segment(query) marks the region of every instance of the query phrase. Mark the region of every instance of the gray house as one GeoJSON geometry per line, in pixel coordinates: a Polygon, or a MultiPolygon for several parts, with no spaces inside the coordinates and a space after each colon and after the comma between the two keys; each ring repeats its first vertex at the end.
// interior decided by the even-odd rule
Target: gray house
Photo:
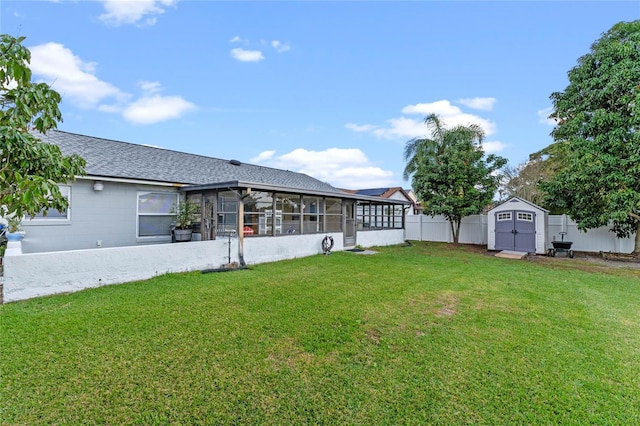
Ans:
{"type": "MultiPolygon", "coordinates": [[[[171,225],[173,220],[172,209],[185,200],[199,204],[200,210],[193,230],[194,240],[213,240],[232,231],[246,238],[277,237],[285,238],[294,235],[337,233],[342,236],[341,248],[359,244],[358,234],[373,230],[404,230],[404,215],[411,202],[400,200],[346,192],[304,174],[147,146],[52,130],[45,135],[37,135],[45,142],[59,146],[64,154],[78,154],[87,161],[86,176],[79,176],[75,182],[60,185],[61,191],[69,200],[69,209],[64,212],[53,211],[22,222],[27,235],[22,242],[22,253],[35,253],[168,243],[172,242],[171,225]],[[368,227],[357,227],[358,223],[367,223],[368,227]]],[[[364,237],[368,245],[375,245],[375,239],[364,237]]]]}

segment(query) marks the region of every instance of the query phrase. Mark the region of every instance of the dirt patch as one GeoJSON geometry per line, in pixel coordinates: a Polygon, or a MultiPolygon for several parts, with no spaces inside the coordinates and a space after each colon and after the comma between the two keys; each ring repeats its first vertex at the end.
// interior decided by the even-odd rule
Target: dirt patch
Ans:
{"type": "Polygon", "coordinates": [[[365,335],[367,339],[368,340],[375,345],[378,345],[380,341],[380,334],[378,330],[374,329],[368,329],[365,331],[365,335]]]}
{"type": "Polygon", "coordinates": [[[640,256],[636,254],[611,253],[611,252],[600,252],[600,256],[605,260],[620,262],[628,262],[632,264],[640,265],[640,256]]]}
{"type": "Polygon", "coordinates": [[[550,257],[537,255],[531,255],[527,257],[528,260],[533,261],[563,264],[568,264],[575,263],[577,267],[583,265],[587,267],[614,268],[624,268],[636,270],[640,270],[640,259],[634,258],[628,256],[620,255],[611,256],[611,254],[604,256],[600,253],[582,252],[575,252],[573,259],[563,256],[550,257]]]}
{"type": "Polygon", "coordinates": [[[444,295],[438,298],[437,302],[440,306],[435,313],[435,317],[448,317],[456,314],[457,312],[458,299],[452,295],[444,295]]]}
{"type": "Polygon", "coordinates": [[[435,315],[438,317],[445,317],[455,315],[456,311],[454,306],[446,306],[441,308],[437,311],[435,315]]]}

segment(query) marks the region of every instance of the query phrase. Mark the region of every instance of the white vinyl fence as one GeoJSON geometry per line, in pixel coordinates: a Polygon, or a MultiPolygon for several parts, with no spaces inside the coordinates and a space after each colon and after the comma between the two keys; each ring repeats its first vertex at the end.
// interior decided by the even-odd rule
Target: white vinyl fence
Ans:
{"type": "MultiPolygon", "coordinates": [[[[409,240],[447,242],[453,242],[453,238],[449,221],[443,216],[412,215],[406,216],[405,237],[409,240]]],[[[460,230],[459,242],[466,244],[474,244],[483,245],[487,244],[487,215],[474,215],[463,218],[460,230]]]]}
{"type": "MultiPolygon", "coordinates": [[[[615,234],[605,227],[582,232],[578,230],[576,223],[565,215],[549,215],[548,238],[550,249],[553,239],[558,241],[562,239],[562,232],[566,232],[564,240],[573,242],[572,249],[576,251],[589,252],[600,252],[629,253],[633,251],[634,243],[634,236],[622,239],[617,238],[615,234]]],[[[416,215],[406,216],[406,223],[405,238],[409,240],[447,242],[452,242],[453,239],[449,222],[442,216],[416,215]]],[[[488,215],[471,215],[462,220],[459,243],[486,245],[488,238],[487,231],[488,215]]]]}

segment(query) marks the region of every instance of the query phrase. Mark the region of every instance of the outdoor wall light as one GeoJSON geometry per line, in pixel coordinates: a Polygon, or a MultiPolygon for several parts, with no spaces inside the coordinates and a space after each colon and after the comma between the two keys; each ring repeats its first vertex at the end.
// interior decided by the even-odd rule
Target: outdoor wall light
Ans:
{"type": "Polygon", "coordinates": [[[104,187],[104,185],[102,181],[95,181],[93,185],[94,192],[95,191],[102,191],[104,187]]]}

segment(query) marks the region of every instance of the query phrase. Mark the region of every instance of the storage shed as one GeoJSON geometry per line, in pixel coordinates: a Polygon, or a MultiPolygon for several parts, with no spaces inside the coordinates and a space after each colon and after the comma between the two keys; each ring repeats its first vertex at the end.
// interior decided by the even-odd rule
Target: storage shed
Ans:
{"type": "Polygon", "coordinates": [[[488,250],[506,250],[540,254],[546,254],[547,248],[548,211],[526,200],[514,197],[488,211],[488,250]]]}

